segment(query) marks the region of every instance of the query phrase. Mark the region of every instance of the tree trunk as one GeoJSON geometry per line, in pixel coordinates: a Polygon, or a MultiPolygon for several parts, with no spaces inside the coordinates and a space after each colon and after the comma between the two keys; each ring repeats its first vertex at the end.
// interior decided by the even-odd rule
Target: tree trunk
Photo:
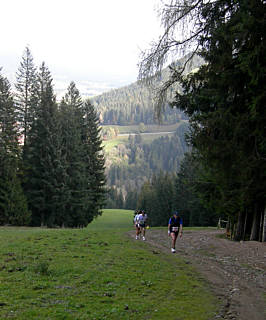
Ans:
{"type": "Polygon", "coordinates": [[[242,239],[243,235],[244,224],[245,218],[245,214],[243,212],[239,212],[237,223],[236,231],[234,236],[234,240],[236,241],[240,241],[242,239]]]}
{"type": "Polygon", "coordinates": [[[257,209],[257,207],[256,206],[253,215],[253,219],[251,231],[250,240],[253,241],[257,241],[259,240],[259,236],[260,220],[260,213],[257,209]]]}
{"type": "Polygon", "coordinates": [[[266,206],[264,209],[264,213],[263,220],[264,218],[263,227],[262,238],[262,242],[266,242],[266,206]]]}
{"type": "Polygon", "coordinates": [[[244,242],[245,239],[246,231],[247,217],[248,213],[246,208],[245,213],[244,223],[243,232],[242,239],[244,242]]]}
{"type": "Polygon", "coordinates": [[[261,243],[262,239],[263,224],[263,218],[264,214],[262,210],[260,210],[260,218],[259,233],[259,237],[258,241],[260,241],[261,243]]]}
{"type": "Polygon", "coordinates": [[[230,240],[234,240],[233,239],[235,232],[235,223],[233,219],[234,218],[231,218],[230,223],[230,231],[231,229],[230,234],[230,240]]]}
{"type": "Polygon", "coordinates": [[[230,230],[230,220],[228,220],[226,224],[226,234],[227,238],[229,238],[231,233],[230,230]]]}

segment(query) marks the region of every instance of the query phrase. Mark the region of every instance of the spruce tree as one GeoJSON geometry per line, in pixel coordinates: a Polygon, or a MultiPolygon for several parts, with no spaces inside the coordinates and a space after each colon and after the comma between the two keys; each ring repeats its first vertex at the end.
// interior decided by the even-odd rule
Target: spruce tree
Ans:
{"type": "Polygon", "coordinates": [[[16,85],[15,83],[16,91],[16,104],[18,117],[18,121],[20,125],[22,131],[24,146],[27,142],[28,133],[31,127],[34,117],[34,109],[36,102],[36,69],[34,65],[33,58],[30,51],[27,46],[21,60],[20,66],[16,74],[16,85]]]}
{"type": "MultiPolygon", "coordinates": [[[[191,129],[190,143],[197,149],[200,156],[200,160],[208,174],[206,178],[215,186],[215,193],[217,200],[224,199],[216,202],[216,212],[229,213],[232,224],[236,222],[236,232],[234,236],[236,240],[245,239],[245,226],[251,226],[252,215],[257,226],[257,213],[261,218],[261,226],[264,220],[262,213],[266,207],[265,196],[266,187],[265,182],[266,163],[265,132],[266,111],[265,106],[266,97],[265,90],[265,54],[266,50],[265,39],[265,3],[259,0],[251,1],[183,1],[177,0],[164,8],[162,15],[165,32],[152,49],[145,54],[140,67],[140,77],[154,75],[161,70],[170,53],[179,53],[190,47],[195,49],[186,61],[184,68],[178,69],[174,63],[170,67],[170,77],[159,90],[158,102],[162,102],[166,99],[170,88],[175,88],[176,83],[181,82],[183,89],[182,94],[177,91],[171,105],[180,108],[190,117],[191,129]],[[206,63],[196,72],[185,76],[183,72],[195,54],[202,56],[206,63]],[[178,28],[184,26],[189,20],[192,24],[193,28],[187,28],[187,32],[177,33],[178,28]]],[[[253,234],[260,233],[253,230],[253,234]]]]}
{"type": "Polygon", "coordinates": [[[174,192],[173,183],[173,177],[166,173],[160,172],[159,174],[152,177],[151,182],[145,182],[142,187],[138,198],[137,207],[145,210],[149,218],[150,224],[153,226],[163,226],[167,225],[167,223],[173,209],[173,190],[174,192]]]}
{"type": "Polygon", "coordinates": [[[82,139],[83,121],[82,101],[78,90],[76,87],[74,82],[71,82],[65,96],[62,100],[60,106],[61,120],[63,144],[62,145],[62,151],[65,157],[66,163],[66,184],[69,196],[66,203],[67,215],[65,218],[64,225],[72,227],[83,226],[87,226],[86,210],[88,203],[87,187],[88,183],[84,160],[84,147],[82,139]]]}
{"type": "Polygon", "coordinates": [[[196,151],[193,152],[186,154],[182,162],[179,170],[175,178],[174,196],[173,200],[174,206],[182,215],[185,225],[192,226],[216,226],[219,217],[215,210],[217,200],[215,190],[216,185],[206,178],[206,173],[204,172],[196,151]]]}
{"type": "Polygon", "coordinates": [[[65,218],[65,224],[72,227],[85,226],[93,220],[93,218],[100,214],[100,210],[103,206],[105,195],[105,188],[104,161],[98,116],[89,101],[83,103],[74,82],[71,82],[67,92],[60,105],[61,120],[63,144],[62,145],[62,152],[65,156],[66,164],[66,183],[69,194],[68,200],[66,206],[68,214],[65,218]]]}
{"type": "Polygon", "coordinates": [[[82,134],[83,143],[85,147],[84,152],[85,150],[84,158],[86,166],[86,174],[88,178],[89,186],[89,192],[90,196],[91,204],[87,211],[88,215],[87,218],[89,223],[95,217],[100,214],[105,202],[105,192],[106,194],[105,185],[106,181],[105,172],[105,161],[103,151],[101,135],[101,129],[99,125],[99,118],[92,104],[87,100],[83,106],[84,118],[83,136],[82,134]]]}
{"type": "Polygon", "coordinates": [[[39,88],[38,93],[38,102],[36,108],[36,116],[32,125],[28,138],[28,142],[26,146],[26,161],[27,175],[26,188],[28,200],[32,211],[32,225],[42,225],[53,226],[57,221],[56,217],[60,212],[58,206],[61,203],[60,196],[63,197],[62,186],[62,177],[64,172],[61,161],[61,137],[59,128],[59,119],[55,97],[53,91],[51,74],[46,66],[42,62],[37,79],[39,88]]]}
{"type": "Polygon", "coordinates": [[[18,175],[19,169],[20,149],[18,141],[19,139],[19,135],[16,117],[16,111],[10,88],[10,85],[7,79],[0,74],[0,224],[24,225],[30,222],[30,214],[27,207],[26,199],[24,195],[18,175]]]}

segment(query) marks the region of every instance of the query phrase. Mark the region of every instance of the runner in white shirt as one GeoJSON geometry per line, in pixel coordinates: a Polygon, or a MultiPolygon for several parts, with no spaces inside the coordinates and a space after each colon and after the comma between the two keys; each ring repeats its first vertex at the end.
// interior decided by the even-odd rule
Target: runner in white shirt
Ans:
{"type": "Polygon", "coordinates": [[[147,218],[147,214],[145,214],[144,210],[142,210],[138,217],[139,224],[140,228],[140,232],[142,235],[142,239],[145,241],[146,240],[145,235],[146,222],[148,217],[147,218]]]}
{"type": "Polygon", "coordinates": [[[139,216],[139,210],[136,210],[135,212],[134,223],[136,231],[136,240],[139,239],[140,235],[140,231],[139,216]]]}

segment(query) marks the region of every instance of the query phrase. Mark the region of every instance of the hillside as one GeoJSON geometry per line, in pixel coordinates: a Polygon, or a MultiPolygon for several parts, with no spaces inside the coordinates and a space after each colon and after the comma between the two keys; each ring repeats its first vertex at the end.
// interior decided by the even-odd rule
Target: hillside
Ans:
{"type": "MultiPolygon", "coordinates": [[[[133,210],[136,205],[136,199],[139,191],[144,182],[151,179],[153,175],[162,171],[167,172],[177,172],[184,155],[189,150],[185,140],[185,134],[188,129],[188,125],[187,121],[181,121],[175,125],[159,127],[157,126],[149,126],[154,132],[132,133],[127,133],[119,134],[115,137],[104,141],[103,143],[105,152],[106,164],[107,184],[110,189],[109,197],[106,206],[107,208],[118,207],[123,207],[124,201],[128,198],[130,194],[135,196],[130,206],[133,210]]],[[[126,128],[129,130],[130,126],[126,128]]]]}
{"type": "MultiPolygon", "coordinates": [[[[136,196],[144,182],[152,178],[152,176],[162,171],[171,173],[177,172],[184,155],[189,150],[185,140],[185,134],[188,130],[188,121],[184,113],[177,109],[172,109],[168,105],[164,106],[165,111],[162,114],[162,118],[159,125],[154,113],[155,100],[152,91],[141,82],[136,82],[128,86],[105,93],[96,97],[91,100],[99,114],[102,127],[103,144],[104,148],[106,163],[107,184],[110,189],[109,196],[106,207],[110,208],[115,207],[123,207],[123,202],[130,193],[136,196]]],[[[191,72],[199,67],[202,63],[202,59],[196,57],[186,66],[185,73],[191,72]]],[[[164,81],[169,75],[169,68],[162,70],[161,81],[164,81]]],[[[186,57],[176,62],[176,66],[183,66],[186,57]]],[[[177,86],[176,90],[182,90],[177,86]]]]}
{"type": "MultiPolygon", "coordinates": [[[[99,113],[101,121],[103,125],[137,125],[141,123],[148,124],[155,124],[158,122],[155,118],[154,111],[155,100],[154,102],[154,93],[141,82],[139,81],[127,86],[104,93],[91,99],[91,101],[99,113]]],[[[177,120],[186,119],[185,115],[178,109],[172,109],[167,105],[165,106],[165,111],[162,116],[162,124],[174,124],[177,120]]],[[[192,59],[190,63],[186,66],[185,73],[188,73],[198,68],[204,61],[198,56],[192,59]]],[[[161,81],[164,81],[169,75],[169,68],[162,70],[161,81]]],[[[176,61],[176,66],[182,66],[186,58],[176,61]]],[[[176,90],[182,90],[178,86],[176,90]]]]}

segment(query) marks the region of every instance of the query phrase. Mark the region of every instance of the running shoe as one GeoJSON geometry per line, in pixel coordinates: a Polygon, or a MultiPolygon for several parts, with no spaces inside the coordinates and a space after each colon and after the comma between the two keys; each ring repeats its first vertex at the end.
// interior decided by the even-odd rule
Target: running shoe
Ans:
{"type": "Polygon", "coordinates": [[[138,240],[138,236],[136,236],[136,240],[138,240]]]}
{"type": "Polygon", "coordinates": [[[143,241],[145,241],[146,240],[144,236],[143,237],[143,241]]]}
{"type": "Polygon", "coordinates": [[[171,252],[174,253],[177,251],[173,248],[171,248],[171,252]]]}

